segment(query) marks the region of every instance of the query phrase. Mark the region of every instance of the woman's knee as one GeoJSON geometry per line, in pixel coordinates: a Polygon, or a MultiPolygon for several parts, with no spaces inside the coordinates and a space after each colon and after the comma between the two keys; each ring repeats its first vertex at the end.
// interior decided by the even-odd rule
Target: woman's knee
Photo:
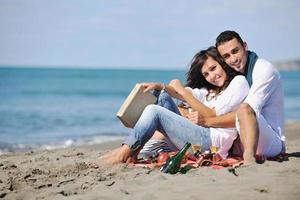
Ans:
{"type": "Polygon", "coordinates": [[[160,106],[153,104],[149,104],[151,105],[146,106],[143,112],[144,113],[148,115],[153,115],[153,116],[157,114],[158,113],[160,108],[161,108],[160,106]]]}
{"type": "Polygon", "coordinates": [[[145,109],[143,113],[143,118],[146,119],[150,120],[151,121],[156,120],[160,120],[166,117],[167,115],[168,110],[165,108],[155,104],[150,104],[152,105],[148,105],[145,109]]]}
{"type": "Polygon", "coordinates": [[[159,110],[160,106],[153,104],[149,104],[151,105],[146,106],[143,112],[138,121],[138,124],[144,124],[141,126],[149,126],[149,122],[150,124],[152,123],[157,119],[159,114],[159,110]]]}
{"type": "Polygon", "coordinates": [[[237,115],[239,119],[244,118],[250,116],[255,116],[255,112],[250,105],[246,103],[242,103],[239,107],[237,111],[237,115]]]}

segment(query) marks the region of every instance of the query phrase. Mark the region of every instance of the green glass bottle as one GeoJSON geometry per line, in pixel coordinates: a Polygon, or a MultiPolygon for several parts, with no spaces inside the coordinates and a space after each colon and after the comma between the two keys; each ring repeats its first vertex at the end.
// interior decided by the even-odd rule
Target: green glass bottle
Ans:
{"type": "Polygon", "coordinates": [[[179,171],[181,163],[183,159],[186,152],[191,145],[191,144],[187,142],[179,152],[174,156],[168,159],[164,166],[160,169],[162,172],[166,173],[175,174],[179,171]]]}

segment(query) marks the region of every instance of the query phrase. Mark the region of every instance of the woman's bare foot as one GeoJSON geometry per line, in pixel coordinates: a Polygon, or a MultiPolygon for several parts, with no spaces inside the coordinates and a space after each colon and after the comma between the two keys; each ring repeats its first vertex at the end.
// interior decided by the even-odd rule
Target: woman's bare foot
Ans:
{"type": "Polygon", "coordinates": [[[121,147],[114,149],[107,152],[100,156],[100,160],[105,160],[113,156],[117,153],[119,152],[121,147]]]}
{"type": "Polygon", "coordinates": [[[132,158],[131,153],[131,149],[126,145],[122,145],[122,146],[112,151],[107,153],[100,157],[100,163],[102,163],[106,165],[114,165],[118,164],[125,163],[129,162],[132,158]]]}

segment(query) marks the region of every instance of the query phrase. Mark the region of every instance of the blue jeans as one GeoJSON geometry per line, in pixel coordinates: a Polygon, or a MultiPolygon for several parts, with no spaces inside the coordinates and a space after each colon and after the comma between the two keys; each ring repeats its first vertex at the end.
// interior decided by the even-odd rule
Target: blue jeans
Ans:
{"type": "Polygon", "coordinates": [[[191,122],[187,119],[185,117],[181,116],[179,111],[171,96],[167,92],[162,92],[158,97],[157,105],[148,105],[143,112],[141,116],[129,136],[125,140],[123,144],[127,144],[133,152],[134,151],[143,146],[153,135],[156,130],[157,130],[164,134],[177,148],[181,149],[187,141],[193,144],[197,144],[201,145],[202,150],[207,150],[210,148],[211,144],[210,132],[208,128],[202,127],[191,122]]]}

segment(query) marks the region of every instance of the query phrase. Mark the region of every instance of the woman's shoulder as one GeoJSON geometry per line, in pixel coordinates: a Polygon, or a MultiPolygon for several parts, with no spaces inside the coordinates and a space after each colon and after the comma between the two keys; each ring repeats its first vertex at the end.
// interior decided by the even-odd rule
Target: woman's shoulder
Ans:
{"type": "Polygon", "coordinates": [[[242,75],[239,75],[235,76],[232,80],[230,84],[245,83],[247,83],[246,77],[242,75]]]}
{"type": "Polygon", "coordinates": [[[238,75],[234,77],[227,88],[233,89],[236,90],[245,89],[249,88],[249,85],[245,77],[246,76],[240,75],[238,75]]]}
{"type": "Polygon", "coordinates": [[[189,90],[193,93],[191,94],[200,101],[203,101],[203,99],[208,93],[208,91],[204,88],[193,88],[187,87],[185,88],[189,90]]]}
{"type": "Polygon", "coordinates": [[[203,88],[198,88],[184,87],[187,89],[191,91],[191,92],[202,93],[208,93],[207,89],[203,88]]]}

